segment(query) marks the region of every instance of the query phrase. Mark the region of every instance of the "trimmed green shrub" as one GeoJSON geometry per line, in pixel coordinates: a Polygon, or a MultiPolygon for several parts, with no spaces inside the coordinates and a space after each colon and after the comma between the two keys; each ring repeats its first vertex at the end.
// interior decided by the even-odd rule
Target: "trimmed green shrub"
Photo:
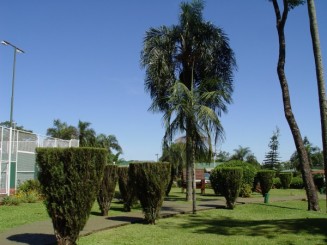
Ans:
{"type": "Polygon", "coordinates": [[[136,195],[134,189],[132,184],[131,186],[129,175],[129,168],[127,167],[119,167],[118,170],[118,180],[119,188],[122,200],[123,200],[124,207],[124,211],[126,212],[130,212],[133,205],[133,203],[137,201],[136,195]]]}
{"type": "Polygon", "coordinates": [[[255,175],[256,177],[257,170],[253,165],[253,164],[245,162],[238,160],[230,160],[232,161],[226,162],[218,166],[219,167],[241,167],[243,170],[243,178],[240,192],[240,196],[243,197],[250,197],[252,193],[252,189],[249,193],[248,185],[253,186],[255,175]]]}
{"type": "Polygon", "coordinates": [[[238,196],[239,196],[240,190],[242,184],[243,172],[242,168],[238,167],[218,167],[213,170],[210,176],[210,180],[212,185],[217,190],[214,190],[221,194],[225,197],[226,201],[227,208],[232,209],[235,207],[235,202],[238,196]]]}
{"type": "Polygon", "coordinates": [[[292,173],[280,173],[279,176],[281,183],[283,189],[289,189],[290,187],[290,186],[292,179],[292,173]]]}
{"type": "Polygon", "coordinates": [[[318,190],[320,190],[325,187],[324,175],[322,174],[316,174],[313,176],[314,182],[318,190]]]}
{"type": "Polygon", "coordinates": [[[304,187],[303,181],[302,177],[298,177],[300,176],[297,177],[293,177],[290,185],[290,188],[295,189],[303,189],[304,187]]]}
{"type": "Polygon", "coordinates": [[[75,245],[80,232],[85,225],[90,213],[93,204],[97,196],[102,179],[107,157],[107,150],[95,148],[36,148],[37,153],[36,160],[40,170],[38,178],[42,187],[42,192],[45,198],[45,203],[48,213],[52,220],[55,234],[58,244],[69,244],[75,245]]]}
{"type": "Polygon", "coordinates": [[[143,163],[134,163],[130,164],[129,169],[129,175],[131,182],[140,201],[145,217],[145,221],[151,224],[155,224],[155,220],[159,218],[159,214],[164,198],[166,189],[170,179],[170,163],[153,163],[145,162],[143,163]]]}
{"type": "Polygon", "coordinates": [[[275,171],[273,170],[260,170],[257,172],[257,176],[259,180],[262,193],[263,196],[265,196],[270,190],[273,184],[273,179],[275,175],[275,171]]]}
{"type": "Polygon", "coordinates": [[[108,216],[108,214],[113,197],[114,197],[116,184],[118,179],[118,175],[117,171],[118,169],[117,165],[106,165],[104,171],[103,179],[100,188],[97,198],[97,201],[99,205],[99,207],[101,211],[102,216],[108,216]]]}
{"type": "Polygon", "coordinates": [[[282,186],[281,181],[279,177],[275,177],[277,178],[273,178],[273,188],[277,188],[278,189],[282,188],[282,186]]]}

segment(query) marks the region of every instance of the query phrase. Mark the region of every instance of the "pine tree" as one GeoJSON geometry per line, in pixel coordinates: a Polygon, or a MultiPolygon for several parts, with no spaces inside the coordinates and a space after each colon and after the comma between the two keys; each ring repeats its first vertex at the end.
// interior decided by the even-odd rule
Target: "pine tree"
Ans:
{"type": "Polygon", "coordinates": [[[266,152],[264,163],[264,168],[273,170],[277,170],[280,162],[279,158],[280,159],[278,150],[279,144],[279,140],[280,132],[278,127],[276,127],[276,131],[274,131],[272,136],[268,145],[270,149],[270,150],[267,154],[266,152]]]}

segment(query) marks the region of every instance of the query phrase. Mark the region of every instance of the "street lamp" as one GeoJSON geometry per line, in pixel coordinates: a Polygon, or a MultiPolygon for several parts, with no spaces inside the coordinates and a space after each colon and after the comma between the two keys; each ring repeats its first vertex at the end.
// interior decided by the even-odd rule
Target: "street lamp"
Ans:
{"type": "Polygon", "coordinates": [[[15,74],[16,56],[17,52],[20,53],[26,53],[21,49],[19,48],[7,41],[3,41],[5,40],[1,41],[1,44],[8,46],[10,46],[14,48],[14,55],[13,68],[12,85],[11,103],[10,116],[10,126],[12,129],[13,123],[13,113],[14,95],[14,90],[15,74]]]}

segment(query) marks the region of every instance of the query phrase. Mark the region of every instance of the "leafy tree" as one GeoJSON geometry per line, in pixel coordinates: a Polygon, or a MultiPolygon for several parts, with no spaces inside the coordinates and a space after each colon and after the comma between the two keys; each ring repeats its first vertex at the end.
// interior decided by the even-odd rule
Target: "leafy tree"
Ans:
{"type": "MultiPolygon", "coordinates": [[[[322,54],[320,46],[320,41],[317,21],[315,5],[314,0],[308,0],[307,2],[309,19],[310,23],[311,39],[312,39],[313,51],[315,59],[316,73],[318,88],[319,99],[320,113],[321,120],[322,136],[323,154],[323,158],[325,173],[325,179],[327,179],[327,106],[326,93],[324,77],[324,72],[322,58],[322,54]]],[[[327,189],[327,180],[326,182],[326,191],[327,189]]],[[[327,199],[327,190],[326,192],[326,201],[327,199]]],[[[327,201],[326,204],[327,206],[327,201]]]]}
{"type": "MultiPolygon", "coordinates": [[[[31,130],[25,129],[24,126],[14,125],[16,126],[12,128],[16,128],[14,129],[24,131],[32,133],[34,132],[31,130]]],[[[1,122],[0,125],[1,126],[8,128],[10,128],[11,124],[10,125],[10,121],[3,121],[5,122],[1,122]]]]}
{"type": "Polygon", "coordinates": [[[224,151],[220,151],[216,154],[215,158],[217,162],[225,162],[229,160],[230,158],[230,154],[228,152],[224,151]]]}
{"type": "Polygon", "coordinates": [[[284,31],[289,11],[299,5],[305,2],[302,0],[283,0],[283,4],[284,8],[282,14],[277,0],[270,0],[273,4],[275,14],[276,18],[276,24],[279,40],[279,56],[278,60],[277,71],[281,87],[284,107],[284,112],[295,142],[296,148],[300,158],[301,171],[304,184],[308,201],[308,210],[318,211],[319,209],[318,197],[316,192],[314,183],[311,172],[307,153],[304,146],[301,134],[291,107],[291,103],[287,79],[286,80],[285,69],[286,47],[285,35],[284,31]]]}
{"type": "Polygon", "coordinates": [[[78,137],[78,131],[74,126],[70,126],[65,122],[61,122],[61,120],[59,119],[55,119],[53,122],[53,127],[47,129],[47,135],[52,137],[66,140],[75,139],[79,138],[78,137]]]}
{"type": "Polygon", "coordinates": [[[202,17],[203,1],[199,0],[188,3],[181,3],[181,12],[179,18],[179,24],[170,27],[164,26],[157,28],[151,28],[146,32],[141,59],[142,66],[146,69],[145,87],[153,100],[150,110],[154,112],[163,112],[166,130],[165,140],[170,141],[175,133],[186,132],[187,188],[187,200],[191,199],[190,195],[192,188],[193,206],[193,212],[195,212],[194,163],[195,159],[195,150],[204,145],[203,138],[211,138],[211,132],[215,142],[221,137],[223,130],[218,117],[223,112],[227,112],[227,105],[232,101],[231,96],[233,89],[233,71],[236,66],[233,52],[228,43],[228,39],[222,30],[209,22],[205,22],[202,17]]]}
{"type": "Polygon", "coordinates": [[[247,155],[245,160],[246,162],[251,164],[258,169],[261,167],[259,162],[258,161],[256,157],[253,153],[251,153],[247,155]]]}
{"type": "Polygon", "coordinates": [[[264,162],[264,168],[273,170],[277,170],[280,162],[279,159],[279,157],[280,159],[278,150],[279,144],[279,140],[280,132],[278,127],[277,126],[276,131],[274,131],[272,136],[270,139],[269,145],[270,151],[266,154],[264,162]]]}
{"type": "MultiPolygon", "coordinates": [[[[323,155],[319,147],[315,146],[313,146],[306,136],[305,136],[303,140],[304,145],[308,155],[309,161],[310,166],[312,167],[323,166],[323,155]]],[[[300,162],[298,154],[296,150],[292,155],[290,159],[290,161],[292,165],[292,167],[297,169],[299,172],[300,168],[300,162]]]]}

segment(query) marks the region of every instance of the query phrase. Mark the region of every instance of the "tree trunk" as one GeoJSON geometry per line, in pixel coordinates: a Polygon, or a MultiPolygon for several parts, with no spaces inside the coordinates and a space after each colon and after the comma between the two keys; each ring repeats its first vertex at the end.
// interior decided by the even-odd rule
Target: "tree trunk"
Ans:
{"type": "MultiPolygon", "coordinates": [[[[192,139],[191,135],[190,130],[187,130],[186,133],[186,201],[191,201],[192,197],[192,178],[193,174],[192,165],[193,167],[192,160],[192,139]]],[[[187,124],[189,125],[189,123],[187,124]]],[[[187,127],[189,128],[189,126],[187,127]]]]}
{"type": "Polygon", "coordinates": [[[192,142],[192,213],[195,214],[196,214],[196,184],[195,167],[195,145],[193,141],[192,142]]]}
{"type": "MultiPolygon", "coordinates": [[[[312,42],[313,50],[315,61],[318,90],[319,98],[320,114],[321,120],[322,136],[323,154],[324,164],[325,176],[325,180],[327,180],[327,107],[326,96],[324,76],[324,71],[322,59],[322,55],[320,47],[320,41],[316,13],[315,5],[314,0],[308,0],[307,2],[308,8],[308,12],[310,24],[310,29],[312,42]]],[[[326,211],[327,209],[327,191],[326,192],[326,211]]],[[[325,181],[326,189],[327,190],[327,181],[325,181]]]]}
{"type": "Polygon", "coordinates": [[[293,137],[300,160],[301,171],[304,184],[308,201],[308,210],[312,210],[317,211],[321,208],[319,208],[318,198],[314,183],[312,176],[308,158],[308,155],[304,146],[303,140],[298,126],[291,108],[291,102],[289,93],[288,84],[284,70],[286,53],[286,46],[284,30],[285,25],[289,9],[288,6],[288,0],[284,0],[284,8],[282,16],[281,16],[277,0],[273,0],[273,3],[276,16],[277,28],[279,40],[279,56],[278,60],[277,71],[281,87],[284,107],[284,113],[292,133],[293,137]]]}

